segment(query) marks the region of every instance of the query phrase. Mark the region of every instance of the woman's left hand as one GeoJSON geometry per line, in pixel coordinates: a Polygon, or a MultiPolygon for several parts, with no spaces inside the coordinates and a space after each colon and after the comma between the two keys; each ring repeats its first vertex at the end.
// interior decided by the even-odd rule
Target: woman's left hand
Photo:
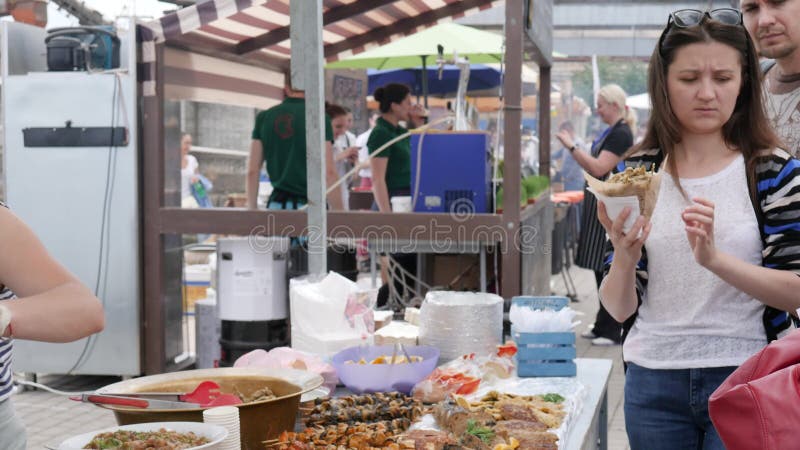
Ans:
{"type": "Polygon", "coordinates": [[[717,251],[714,241],[714,203],[704,198],[696,197],[691,200],[695,203],[683,210],[682,217],[685,224],[685,229],[687,237],[697,263],[704,267],[708,268],[717,256],[717,251]]]}

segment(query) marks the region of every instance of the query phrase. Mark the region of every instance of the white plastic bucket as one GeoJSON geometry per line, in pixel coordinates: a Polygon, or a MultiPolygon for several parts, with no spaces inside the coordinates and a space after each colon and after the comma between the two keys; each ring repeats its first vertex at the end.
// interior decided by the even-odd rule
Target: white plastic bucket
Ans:
{"type": "Polygon", "coordinates": [[[412,212],[412,200],[410,196],[398,196],[391,198],[392,212],[412,212]]]}

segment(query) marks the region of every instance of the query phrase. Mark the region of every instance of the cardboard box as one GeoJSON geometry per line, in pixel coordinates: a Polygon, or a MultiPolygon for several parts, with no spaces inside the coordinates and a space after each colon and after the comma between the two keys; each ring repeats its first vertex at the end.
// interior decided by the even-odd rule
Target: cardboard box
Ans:
{"type": "MultiPolygon", "coordinates": [[[[427,255],[425,279],[430,281],[431,285],[436,287],[454,291],[480,291],[480,259],[478,254],[433,254],[427,255]]],[[[491,285],[494,276],[493,263],[493,257],[491,253],[487,253],[486,260],[486,275],[487,285],[491,285]]]]}

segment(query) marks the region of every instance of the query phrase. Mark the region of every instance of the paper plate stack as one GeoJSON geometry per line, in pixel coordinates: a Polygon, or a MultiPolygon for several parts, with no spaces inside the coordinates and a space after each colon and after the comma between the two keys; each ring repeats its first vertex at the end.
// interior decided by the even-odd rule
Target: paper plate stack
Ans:
{"type": "Polygon", "coordinates": [[[420,311],[420,344],[437,347],[440,351],[440,364],[470,353],[483,354],[493,354],[496,350],[496,346],[501,343],[503,320],[503,299],[495,294],[481,293],[440,291],[427,292],[420,311]]]}

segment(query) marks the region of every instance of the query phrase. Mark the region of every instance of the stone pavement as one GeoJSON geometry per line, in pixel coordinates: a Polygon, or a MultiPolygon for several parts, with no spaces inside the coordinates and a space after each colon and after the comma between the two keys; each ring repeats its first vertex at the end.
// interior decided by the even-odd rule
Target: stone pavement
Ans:
{"type": "MultiPolygon", "coordinates": [[[[608,387],[608,450],[630,450],[626,433],[623,408],[624,376],[622,365],[621,346],[592,346],[590,340],[577,337],[577,356],[584,358],[602,358],[614,360],[608,387]]],[[[584,316],[580,319],[582,323],[575,329],[578,334],[586,330],[587,326],[592,323],[599,307],[595,277],[592,271],[578,268],[573,266],[570,271],[576,286],[579,302],[571,303],[573,309],[583,312],[584,316]]],[[[566,295],[566,290],[560,276],[553,276],[551,287],[555,295],[566,295]]]]}
{"type": "MultiPolygon", "coordinates": [[[[41,449],[47,446],[55,448],[63,440],[71,436],[116,425],[113,413],[93,405],[79,403],[62,396],[42,391],[25,390],[12,397],[15,408],[28,429],[28,449],[41,449]]],[[[614,359],[614,364],[608,390],[609,414],[609,450],[629,450],[625,428],[622,404],[624,380],[621,361],[621,350],[619,346],[607,347],[590,346],[590,340],[578,338],[578,357],[614,359]]],[[[575,281],[580,301],[570,305],[575,309],[584,313],[583,322],[576,331],[580,333],[586,329],[587,324],[592,322],[597,309],[597,299],[595,282],[593,272],[573,267],[570,271],[575,281]]],[[[64,391],[89,391],[120,380],[118,377],[73,376],[41,376],[38,381],[56,389],[64,391]]],[[[551,288],[558,295],[562,295],[566,292],[560,276],[553,276],[551,288]]]]}

